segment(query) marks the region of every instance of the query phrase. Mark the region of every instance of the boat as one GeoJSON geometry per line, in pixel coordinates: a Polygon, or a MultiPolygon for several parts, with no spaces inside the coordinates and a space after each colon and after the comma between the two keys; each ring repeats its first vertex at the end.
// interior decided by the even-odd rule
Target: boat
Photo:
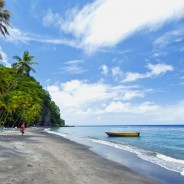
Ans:
{"type": "Polygon", "coordinates": [[[139,137],[140,136],[140,132],[104,132],[110,137],[139,137]]]}

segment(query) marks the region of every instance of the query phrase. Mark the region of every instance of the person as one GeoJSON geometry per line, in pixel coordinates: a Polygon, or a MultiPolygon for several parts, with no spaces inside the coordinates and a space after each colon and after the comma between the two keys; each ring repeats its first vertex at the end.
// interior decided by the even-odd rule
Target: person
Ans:
{"type": "Polygon", "coordinates": [[[20,133],[21,131],[22,135],[24,134],[25,124],[23,123],[20,128],[20,133]]]}

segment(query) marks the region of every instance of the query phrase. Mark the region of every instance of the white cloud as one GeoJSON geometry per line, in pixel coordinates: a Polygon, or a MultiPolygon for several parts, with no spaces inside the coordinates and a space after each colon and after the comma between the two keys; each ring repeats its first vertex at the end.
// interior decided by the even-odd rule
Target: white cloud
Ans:
{"type": "Polygon", "coordinates": [[[145,94],[149,92],[149,90],[139,89],[139,87],[133,86],[125,86],[121,85],[117,86],[113,86],[109,84],[101,83],[89,83],[85,81],[73,80],[72,80],[65,83],[61,83],[61,84],[47,86],[47,89],[51,95],[52,98],[60,108],[61,110],[61,114],[66,117],[70,119],[71,114],[69,115],[70,112],[77,117],[80,113],[87,116],[92,114],[92,113],[96,114],[100,114],[105,113],[105,109],[109,101],[123,101],[127,103],[133,99],[136,98],[144,97],[145,94]]]}
{"type": "Polygon", "coordinates": [[[184,116],[183,118],[184,110],[184,101],[181,101],[181,102],[168,106],[170,105],[168,105],[164,107],[157,112],[157,116],[154,118],[160,122],[170,123],[174,123],[175,125],[175,123],[180,124],[181,122],[184,123],[184,116]]]}
{"type": "MultiPolygon", "coordinates": [[[[22,32],[22,31],[16,28],[14,28],[9,30],[10,36],[7,37],[4,41],[10,42],[16,44],[17,44],[21,43],[26,44],[32,41],[37,42],[44,43],[48,43],[56,45],[64,45],[72,47],[79,48],[78,42],[65,39],[51,38],[45,35],[37,35],[29,33],[22,32]]],[[[1,38],[3,37],[1,36],[0,36],[1,38]]]]}
{"type": "Polygon", "coordinates": [[[184,117],[183,119],[184,109],[184,101],[182,101],[173,105],[159,105],[153,102],[148,101],[144,101],[144,96],[151,91],[150,90],[138,89],[141,87],[131,86],[122,86],[124,85],[114,86],[103,83],[89,83],[85,81],[74,80],[55,85],[51,85],[47,87],[47,91],[48,90],[52,98],[60,108],[62,117],[65,119],[67,124],[93,124],[97,123],[104,124],[123,124],[121,123],[129,124],[157,124],[180,123],[184,123],[184,117]],[[131,100],[134,98],[139,98],[142,97],[142,102],[138,103],[131,100]]]}
{"type": "Polygon", "coordinates": [[[167,0],[157,1],[153,1],[141,0],[137,1],[133,0],[126,1],[118,0],[96,0],[94,3],[88,4],[80,10],[75,8],[70,11],[72,12],[66,12],[68,16],[65,21],[66,22],[62,21],[62,29],[66,32],[73,34],[79,40],[81,40],[81,47],[85,48],[89,52],[94,52],[97,48],[102,47],[114,46],[121,41],[134,32],[143,28],[147,28],[153,30],[157,28],[170,19],[178,19],[184,16],[184,0],[172,0],[168,2],[167,0]]]}
{"type": "Polygon", "coordinates": [[[107,112],[120,113],[126,113],[139,114],[151,112],[156,111],[159,109],[159,106],[154,104],[154,103],[149,102],[145,102],[138,105],[133,105],[129,103],[124,103],[119,101],[117,102],[113,102],[105,108],[106,113],[107,112]]]}
{"type": "Polygon", "coordinates": [[[122,99],[125,101],[128,101],[134,99],[132,98],[140,97],[144,97],[144,93],[143,92],[134,90],[135,91],[128,91],[124,94],[122,99]]]}
{"type": "Polygon", "coordinates": [[[118,67],[114,67],[110,70],[112,71],[112,76],[116,78],[114,79],[122,78],[123,74],[123,73],[120,67],[116,66],[118,67]]]}
{"type": "Polygon", "coordinates": [[[18,29],[16,28],[12,28],[14,29],[10,29],[9,34],[10,32],[10,36],[7,37],[6,40],[7,41],[14,43],[26,43],[31,40],[31,37],[27,34],[22,32],[18,29]]]}
{"type": "Polygon", "coordinates": [[[108,66],[107,65],[103,65],[99,68],[101,69],[101,73],[104,75],[107,75],[109,72],[108,66]]]}
{"type": "Polygon", "coordinates": [[[47,87],[48,92],[49,91],[53,98],[56,103],[60,103],[60,107],[80,107],[82,108],[90,105],[91,104],[104,104],[106,100],[112,99],[121,100],[126,100],[124,101],[130,100],[137,97],[143,97],[145,93],[149,92],[145,90],[132,89],[136,87],[127,87],[122,85],[118,86],[113,86],[108,84],[102,83],[88,83],[84,81],[74,80],[72,80],[65,83],[62,83],[61,86],[57,85],[51,85],[47,87]]]}
{"type": "Polygon", "coordinates": [[[49,9],[46,14],[43,18],[43,25],[48,27],[52,25],[59,26],[62,24],[62,20],[61,16],[57,13],[53,13],[51,9],[49,9]]]}
{"type": "MultiPolygon", "coordinates": [[[[182,42],[183,40],[184,32],[184,28],[182,27],[181,27],[177,29],[166,33],[156,39],[153,43],[154,46],[161,48],[163,48],[173,43],[182,42]]],[[[181,51],[182,53],[182,49],[181,47],[181,51]]]]}
{"type": "Polygon", "coordinates": [[[5,64],[5,66],[10,67],[11,67],[11,65],[8,61],[8,57],[6,53],[3,51],[1,47],[0,48],[0,54],[2,58],[3,59],[0,59],[1,62],[5,64]]]}
{"type": "Polygon", "coordinates": [[[95,102],[99,100],[100,101],[108,98],[112,95],[108,93],[106,89],[107,88],[106,85],[95,83],[97,84],[90,84],[78,80],[74,80],[61,84],[61,90],[54,92],[51,89],[51,92],[48,86],[48,90],[52,95],[53,99],[57,102],[60,102],[60,105],[64,107],[81,107],[86,105],[86,104],[95,102]]]}
{"type": "Polygon", "coordinates": [[[82,66],[80,65],[82,65],[84,61],[82,60],[70,60],[72,61],[68,61],[63,64],[66,66],[59,68],[61,69],[61,73],[66,73],[75,74],[79,74],[83,73],[87,71],[87,69],[86,69],[82,66]]]}
{"type": "Polygon", "coordinates": [[[83,60],[72,60],[65,62],[65,64],[80,64],[84,62],[83,60]]]}
{"type": "Polygon", "coordinates": [[[120,102],[113,102],[105,108],[105,111],[108,112],[128,112],[129,104],[130,103],[123,103],[119,101],[120,102]]]}
{"type": "Polygon", "coordinates": [[[101,67],[100,65],[101,74],[107,76],[108,74],[112,76],[114,78],[112,79],[118,80],[122,78],[124,74],[120,67],[118,66],[113,67],[109,67],[106,65],[102,65],[101,67]]]}
{"type": "Polygon", "coordinates": [[[147,66],[149,70],[150,69],[151,70],[150,75],[151,76],[155,75],[156,76],[161,75],[159,74],[163,74],[170,71],[173,71],[174,69],[171,65],[163,64],[158,64],[154,65],[149,63],[147,66]]]}
{"type": "Polygon", "coordinates": [[[50,93],[54,93],[59,92],[59,87],[54,85],[50,85],[52,86],[48,86],[47,89],[50,93]]]}
{"type": "Polygon", "coordinates": [[[128,72],[124,75],[127,75],[124,77],[126,78],[121,81],[124,82],[122,83],[135,81],[142,78],[145,78],[145,75],[143,74],[128,72]]]}
{"type": "Polygon", "coordinates": [[[136,81],[136,80],[140,79],[153,77],[158,76],[162,74],[165,74],[166,72],[170,72],[174,70],[174,69],[171,65],[163,64],[156,64],[154,65],[150,63],[148,63],[147,68],[151,71],[144,74],[136,73],[128,72],[125,74],[125,78],[122,81],[123,83],[136,81]]]}
{"type": "Polygon", "coordinates": [[[167,55],[168,53],[166,51],[160,50],[157,48],[153,50],[153,57],[159,58],[157,57],[163,57],[167,55]]]}

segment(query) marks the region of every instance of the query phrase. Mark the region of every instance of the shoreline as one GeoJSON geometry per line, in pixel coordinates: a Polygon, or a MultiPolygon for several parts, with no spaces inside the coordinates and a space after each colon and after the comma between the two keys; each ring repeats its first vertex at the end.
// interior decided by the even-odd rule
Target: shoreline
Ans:
{"type": "Polygon", "coordinates": [[[40,184],[47,183],[58,184],[62,183],[67,184],[82,184],[86,183],[101,184],[106,184],[110,183],[117,184],[157,184],[162,183],[155,179],[145,176],[134,171],[125,166],[119,164],[104,158],[89,149],[90,147],[71,141],[62,137],[45,132],[43,128],[27,128],[24,136],[21,136],[19,130],[0,132],[0,184],[6,184],[11,183],[16,184],[31,183],[40,184]]]}
{"type": "Polygon", "coordinates": [[[116,147],[94,141],[77,137],[72,137],[64,135],[66,134],[62,134],[52,131],[50,131],[46,129],[46,132],[48,132],[51,134],[58,135],[64,138],[83,145],[87,146],[90,150],[104,158],[122,165],[127,167],[132,170],[136,172],[155,179],[160,181],[164,183],[170,184],[177,183],[184,184],[184,177],[181,173],[171,170],[166,169],[168,168],[163,167],[160,165],[153,162],[151,162],[138,156],[136,153],[128,151],[129,150],[117,149],[116,147]]]}

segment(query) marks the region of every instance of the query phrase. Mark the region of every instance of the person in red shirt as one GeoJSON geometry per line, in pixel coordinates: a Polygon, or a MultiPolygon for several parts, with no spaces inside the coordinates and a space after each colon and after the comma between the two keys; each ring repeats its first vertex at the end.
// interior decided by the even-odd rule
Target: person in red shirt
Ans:
{"type": "Polygon", "coordinates": [[[21,131],[22,135],[24,134],[25,126],[25,124],[23,123],[20,128],[20,133],[21,131]]]}

